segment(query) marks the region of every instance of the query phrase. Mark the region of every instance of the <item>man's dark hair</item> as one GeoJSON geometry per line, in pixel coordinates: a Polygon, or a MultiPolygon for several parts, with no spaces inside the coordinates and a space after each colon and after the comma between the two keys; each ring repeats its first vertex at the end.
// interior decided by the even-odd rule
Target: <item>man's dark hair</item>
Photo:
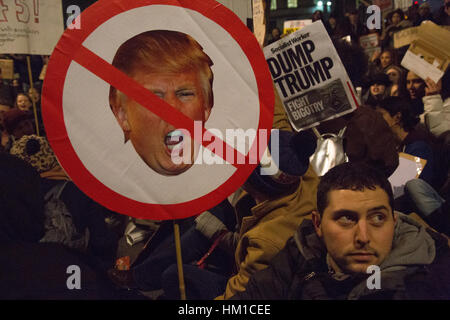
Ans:
{"type": "Polygon", "coordinates": [[[331,169],[322,177],[318,186],[317,197],[317,207],[320,215],[322,216],[325,209],[328,205],[328,194],[334,190],[342,190],[363,191],[366,189],[375,190],[377,186],[385,191],[388,196],[390,205],[393,210],[394,203],[393,194],[391,186],[384,174],[379,170],[364,163],[355,163],[349,162],[337,166],[331,169]]]}

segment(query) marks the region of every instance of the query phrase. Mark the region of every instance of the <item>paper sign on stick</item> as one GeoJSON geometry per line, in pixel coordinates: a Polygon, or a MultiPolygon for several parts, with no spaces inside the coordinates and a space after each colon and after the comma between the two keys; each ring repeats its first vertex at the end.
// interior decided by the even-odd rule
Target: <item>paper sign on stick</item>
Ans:
{"type": "Polygon", "coordinates": [[[253,0],[253,26],[254,34],[259,44],[262,46],[264,45],[264,41],[266,32],[265,13],[265,1],[263,0],[253,0]]]}
{"type": "Polygon", "coordinates": [[[338,117],[353,111],[357,107],[358,103],[355,96],[355,92],[344,67],[322,22],[318,21],[301,29],[264,48],[265,56],[274,82],[290,122],[294,129],[298,131],[309,128],[316,125],[322,121],[338,117]]]}

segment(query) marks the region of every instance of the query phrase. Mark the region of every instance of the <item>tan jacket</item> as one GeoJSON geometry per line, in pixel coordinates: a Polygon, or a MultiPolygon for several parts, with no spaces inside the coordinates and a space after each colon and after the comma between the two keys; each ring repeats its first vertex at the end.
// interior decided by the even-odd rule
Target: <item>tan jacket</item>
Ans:
{"type": "MultiPolygon", "coordinates": [[[[218,300],[224,299],[228,299],[238,292],[244,291],[250,276],[256,271],[261,270],[267,267],[272,259],[285,245],[287,241],[295,232],[305,217],[309,216],[312,210],[316,209],[316,198],[317,186],[319,181],[317,176],[310,167],[303,177],[297,190],[293,193],[278,199],[272,200],[267,200],[249,209],[252,215],[242,218],[239,240],[235,254],[237,273],[228,280],[227,286],[224,295],[217,297],[218,300]]],[[[239,205],[241,201],[246,201],[245,197],[238,201],[236,208],[240,217],[249,213],[239,212],[239,205]]]]}

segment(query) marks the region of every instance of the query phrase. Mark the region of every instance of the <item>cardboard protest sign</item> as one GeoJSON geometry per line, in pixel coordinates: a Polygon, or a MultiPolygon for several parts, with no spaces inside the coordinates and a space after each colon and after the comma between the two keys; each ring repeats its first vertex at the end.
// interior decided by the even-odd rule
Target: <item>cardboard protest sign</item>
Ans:
{"type": "Polygon", "coordinates": [[[418,28],[417,38],[412,42],[401,63],[402,66],[412,71],[423,79],[429,78],[437,83],[442,76],[449,65],[450,61],[450,31],[442,28],[430,21],[424,21],[418,28]]]}
{"type": "Polygon", "coordinates": [[[254,34],[259,44],[262,46],[264,45],[264,41],[266,32],[265,11],[265,1],[263,0],[253,0],[253,28],[254,34]]]}
{"type": "Polygon", "coordinates": [[[415,40],[418,38],[419,27],[409,27],[411,28],[404,29],[400,31],[394,33],[394,46],[395,48],[399,48],[404,46],[409,45],[415,40]]]}
{"type": "Polygon", "coordinates": [[[398,198],[404,194],[404,188],[406,183],[411,180],[419,177],[425,166],[427,161],[424,159],[401,152],[399,155],[399,164],[397,168],[392,175],[388,179],[391,184],[394,194],[394,198],[398,198]]]}
{"type": "Polygon", "coordinates": [[[264,48],[265,56],[274,82],[290,122],[294,129],[298,131],[314,126],[322,121],[338,117],[353,111],[358,105],[353,87],[328,34],[320,20],[264,48]]]}
{"type": "Polygon", "coordinates": [[[96,201],[114,211],[139,218],[156,220],[177,219],[195,215],[215,206],[242,185],[258,163],[249,161],[256,150],[258,157],[265,151],[272,124],[274,99],[273,86],[264,56],[254,36],[232,11],[212,0],[116,0],[97,2],[82,13],[83,28],[79,30],[66,30],[57,45],[48,63],[42,96],[43,116],[49,141],[63,168],[81,190],[96,201]],[[178,156],[188,155],[191,162],[178,164],[175,150],[181,151],[178,156]],[[264,131],[269,133],[265,138],[250,135],[264,131]],[[238,146],[242,137],[246,143],[243,151],[238,146]],[[133,48],[143,48],[145,55],[141,55],[133,48]],[[200,63],[199,67],[193,67],[193,63],[200,63]],[[245,161],[238,162],[241,155],[245,161]]]}
{"type": "Polygon", "coordinates": [[[59,0],[47,0],[43,1],[29,0],[13,1],[15,0],[4,0],[0,2],[0,53],[27,54],[50,55],[64,30],[62,7],[62,2],[59,0]]]}
{"type": "Polygon", "coordinates": [[[372,57],[375,52],[381,52],[381,47],[380,47],[378,35],[375,33],[376,34],[371,34],[363,36],[362,35],[359,39],[360,45],[363,49],[367,57],[372,57]]]}
{"type": "Polygon", "coordinates": [[[310,19],[305,19],[301,20],[288,20],[284,21],[283,30],[283,34],[289,34],[298,30],[300,30],[306,26],[312,24],[312,20],[310,19]]]}
{"type": "Polygon", "coordinates": [[[1,73],[2,78],[5,79],[11,80],[14,79],[14,61],[10,59],[0,59],[0,63],[1,73]]]}

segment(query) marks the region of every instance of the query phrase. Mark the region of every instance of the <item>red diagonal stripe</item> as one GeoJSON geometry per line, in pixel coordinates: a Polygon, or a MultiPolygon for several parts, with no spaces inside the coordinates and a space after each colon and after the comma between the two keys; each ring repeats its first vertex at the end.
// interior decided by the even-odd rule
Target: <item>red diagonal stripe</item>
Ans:
{"type": "MultiPolygon", "coordinates": [[[[245,163],[249,164],[249,156],[246,157],[237,150],[215,135],[209,133],[217,142],[222,144],[222,150],[216,150],[209,144],[207,145],[202,138],[207,130],[203,126],[201,138],[194,134],[194,121],[164,101],[134,80],[82,45],[74,56],[73,60],[129,97],[158,116],[159,117],[176,128],[181,128],[186,129],[197,142],[205,147],[225,160],[225,152],[235,152],[236,156],[245,157],[245,163]]],[[[233,166],[238,167],[236,163],[232,163],[233,166]]]]}

